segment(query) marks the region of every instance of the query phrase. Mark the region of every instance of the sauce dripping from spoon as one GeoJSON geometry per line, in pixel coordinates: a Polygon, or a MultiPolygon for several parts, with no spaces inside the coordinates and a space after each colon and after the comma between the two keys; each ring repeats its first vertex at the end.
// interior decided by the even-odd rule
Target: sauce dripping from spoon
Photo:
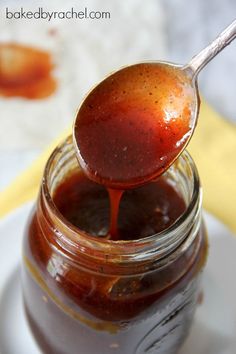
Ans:
{"type": "Polygon", "coordinates": [[[120,199],[124,190],[140,186],[155,179],[165,172],[170,165],[174,162],[186,146],[190,139],[196,126],[200,102],[197,85],[197,75],[204,66],[236,37],[236,20],[207,47],[194,57],[187,65],[183,66],[162,62],[154,62],[131,65],[120,70],[107,77],[88,94],[78,111],[75,121],[73,135],[77,156],[83,170],[90,179],[108,188],[111,202],[111,218],[110,237],[114,240],[118,239],[117,220],[120,199]]]}

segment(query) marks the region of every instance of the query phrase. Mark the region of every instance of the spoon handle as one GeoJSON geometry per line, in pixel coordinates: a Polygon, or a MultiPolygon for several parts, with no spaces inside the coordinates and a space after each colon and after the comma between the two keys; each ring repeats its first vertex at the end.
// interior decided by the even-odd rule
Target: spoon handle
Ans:
{"type": "Polygon", "coordinates": [[[211,60],[221,51],[228,45],[236,38],[236,20],[235,20],[222,32],[221,32],[215,40],[205,48],[198,54],[192,58],[190,62],[185,66],[186,69],[190,69],[194,75],[192,76],[196,76],[207,63],[211,60]]]}

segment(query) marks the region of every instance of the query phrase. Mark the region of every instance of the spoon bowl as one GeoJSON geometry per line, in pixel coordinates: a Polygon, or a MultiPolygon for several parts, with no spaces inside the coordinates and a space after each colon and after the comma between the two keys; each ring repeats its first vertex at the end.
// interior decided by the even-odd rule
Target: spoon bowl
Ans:
{"type": "Polygon", "coordinates": [[[78,148],[78,159],[85,173],[96,182],[104,184],[111,188],[119,188],[126,189],[143,184],[159,176],[179,155],[189,140],[192,134],[198,112],[199,99],[197,89],[188,70],[184,70],[179,66],[163,62],[141,63],[123,68],[109,76],[96,86],[88,95],[83,102],[78,112],[74,127],[74,141],[78,148]]]}

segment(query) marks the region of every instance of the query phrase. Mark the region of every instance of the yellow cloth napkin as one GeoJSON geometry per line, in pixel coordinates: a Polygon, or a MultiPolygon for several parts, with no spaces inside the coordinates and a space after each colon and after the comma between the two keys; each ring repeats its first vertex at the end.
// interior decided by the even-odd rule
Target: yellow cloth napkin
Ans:
{"type": "MultiPolygon", "coordinates": [[[[236,233],[236,126],[225,121],[203,101],[200,112],[199,122],[188,148],[196,163],[198,168],[203,187],[204,195],[204,208],[219,218],[236,233]]],[[[44,167],[50,153],[57,144],[66,136],[71,133],[71,126],[55,141],[42,154],[31,166],[11,183],[4,191],[0,193],[0,216],[4,216],[10,211],[19,206],[23,203],[35,198],[39,188],[44,167]]]]}

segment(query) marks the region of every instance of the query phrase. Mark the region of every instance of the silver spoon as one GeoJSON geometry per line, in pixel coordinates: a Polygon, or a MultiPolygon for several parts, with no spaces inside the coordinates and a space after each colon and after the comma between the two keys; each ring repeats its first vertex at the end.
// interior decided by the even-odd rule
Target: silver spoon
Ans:
{"type": "Polygon", "coordinates": [[[197,83],[197,76],[201,69],[222,50],[236,38],[236,19],[209,45],[193,58],[188,64],[183,66],[165,62],[142,63],[125,67],[107,77],[90,92],[82,103],[77,113],[73,131],[73,137],[78,159],[82,168],[89,178],[110,188],[126,189],[141,185],[157,177],[165,171],[181,153],[188,143],[196,126],[200,104],[197,83]]]}

